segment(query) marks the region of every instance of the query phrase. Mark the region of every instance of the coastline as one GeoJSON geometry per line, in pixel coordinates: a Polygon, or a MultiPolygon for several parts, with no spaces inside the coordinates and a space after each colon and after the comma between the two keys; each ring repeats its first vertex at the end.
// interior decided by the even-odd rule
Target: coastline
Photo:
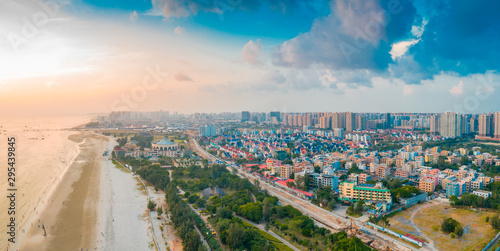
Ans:
{"type": "Polygon", "coordinates": [[[109,140],[102,136],[89,132],[83,131],[78,133],[70,135],[68,139],[78,144],[80,152],[68,168],[61,180],[50,197],[50,204],[43,209],[42,213],[38,215],[38,219],[30,228],[27,233],[26,240],[22,243],[21,250],[68,250],[93,249],[95,242],[96,236],[99,195],[100,159],[104,150],[104,143],[109,140]],[[47,236],[44,235],[41,225],[42,223],[46,228],[47,236]]]}
{"type": "MultiPolygon", "coordinates": [[[[7,142],[8,138],[15,137],[15,153],[16,197],[15,212],[16,234],[15,243],[8,242],[5,234],[0,237],[0,250],[19,250],[28,237],[31,228],[37,221],[42,212],[52,204],[51,197],[64,179],[65,174],[73,164],[80,151],[77,143],[68,140],[69,136],[75,134],[75,130],[66,130],[66,128],[89,121],[87,117],[61,117],[49,119],[45,118],[4,118],[0,121],[2,132],[0,136],[0,142],[7,142]]],[[[0,210],[0,221],[5,222],[11,217],[6,210],[0,210]]],[[[7,188],[7,179],[1,179],[0,185],[3,189],[7,188]]],[[[7,198],[1,197],[0,202],[2,207],[8,205],[7,198]]],[[[0,163],[7,163],[6,155],[0,155],[0,163]]],[[[0,231],[7,232],[6,224],[1,224],[0,231]]]]}

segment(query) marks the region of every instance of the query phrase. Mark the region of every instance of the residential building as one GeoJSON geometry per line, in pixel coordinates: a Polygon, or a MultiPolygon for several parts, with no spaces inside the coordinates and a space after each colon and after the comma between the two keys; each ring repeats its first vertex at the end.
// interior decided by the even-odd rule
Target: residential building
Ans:
{"type": "Polygon", "coordinates": [[[384,179],[391,174],[391,168],[386,166],[380,165],[379,164],[376,168],[376,172],[375,172],[379,179],[384,179]]]}
{"type": "Polygon", "coordinates": [[[392,204],[392,200],[390,190],[385,188],[379,183],[375,185],[370,185],[366,184],[358,185],[354,182],[342,182],[339,187],[339,195],[342,200],[355,201],[363,200],[368,201],[384,201],[388,203],[388,204],[392,204]]]}
{"type": "Polygon", "coordinates": [[[492,194],[492,192],[488,191],[480,190],[476,190],[475,192],[474,190],[472,194],[485,198],[485,199],[491,196],[492,194]]]}
{"type": "Polygon", "coordinates": [[[439,130],[439,117],[436,115],[431,115],[430,120],[430,133],[436,135],[434,134],[438,134],[439,130]]]}
{"type": "Polygon", "coordinates": [[[288,179],[292,173],[293,171],[293,167],[290,165],[282,165],[280,168],[280,177],[283,178],[288,179]]]}
{"type": "Polygon", "coordinates": [[[248,111],[242,111],[241,114],[241,122],[251,121],[250,120],[250,112],[248,111]]]}
{"type": "Polygon", "coordinates": [[[443,137],[452,138],[459,137],[462,135],[462,131],[461,127],[462,123],[462,115],[455,113],[451,112],[447,112],[447,113],[442,114],[440,120],[440,133],[443,137]]]}
{"type": "Polygon", "coordinates": [[[399,199],[399,203],[407,208],[420,202],[423,202],[427,200],[427,193],[420,193],[422,194],[415,195],[409,198],[401,198],[399,199]]]}
{"type": "Polygon", "coordinates": [[[482,137],[492,137],[494,133],[494,127],[492,127],[493,121],[494,118],[492,114],[480,114],[479,117],[478,121],[479,131],[478,135],[482,137]]]}
{"type": "Polygon", "coordinates": [[[419,188],[421,191],[428,192],[434,192],[435,188],[435,184],[434,180],[428,179],[420,179],[419,184],[419,188]]]}

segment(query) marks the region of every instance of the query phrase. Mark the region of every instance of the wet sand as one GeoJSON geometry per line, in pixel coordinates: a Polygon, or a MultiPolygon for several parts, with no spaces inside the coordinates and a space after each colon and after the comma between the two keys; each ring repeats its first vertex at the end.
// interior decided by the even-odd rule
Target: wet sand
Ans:
{"type": "MultiPolygon", "coordinates": [[[[62,117],[58,118],[1,118],[0,123],[0,150],[6,152],[7,138],[16,137],[15,152],[16,181],[15,188],[17,189],[15,214],[16,218],[16,243],[12,244],[7,241],[6,235],[0,235],[0,250],[7,250],[8,246],[12,250],[19,249],[20,244],[24,242],[31,226],[36,224],[39,217],[45,207],[50,204],[50,197],[56,189],[79,152],[79,148],[76,143],[68,140],[68,136],[76,133],[65,129],[89,120],[87,117],[62,117]]],[[[7,212],[8,200],[6,196],[0,196],[0,232],[7,233],[6,227],[9,216],[7,212]]],[[[7,190],[7,179],[1,178],[0,187],[3,192],[7,190]]],[[[0,154],[0,166],[4,166],[7,162],[7,154],[0,154]]],[[[6,177],[6,168],[4,172],[0,173],[0,177],[6,177]]]]}
{"type": "Polygon", "coordinates": [[[39,216],[39,218],[27,232],[27,236],[20,250],[93,250],[96,248],[96,242],[99,194],[100,168],[100,160],[108,140],[106,137],[97,135],[91,132],[83,132],[70,136],[69,139],[74,142],[79,144],[79,153],[50,198],[50,202],[39,216]],[[47,236],[44,236],[44,232],[41,227],[42,223],[47,231],[47,236]]]}

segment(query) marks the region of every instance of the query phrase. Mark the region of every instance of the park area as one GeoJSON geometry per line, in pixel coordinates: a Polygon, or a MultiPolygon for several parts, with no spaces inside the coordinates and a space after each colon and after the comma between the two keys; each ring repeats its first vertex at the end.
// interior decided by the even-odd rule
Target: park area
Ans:
{"type": "Polygon", "coordinates": [[[424,241],[429,247],[439,250],[482,250],[491,240],[497,233],[486,220],[487,216],[492,217],[495,213],[491,211],[483,210],[473,210],[461,208],[452,208],[447,199],[437,199],[426,203],[418,204],[406,210],[397,213],[390,218],[390,229],[401,234],[409,234],[412,236],[424,241]],[[445,219],[450,217],[458,221],[462,226],[464,231],[463,236],[454,238],[440,230],[441,222],[445,219]]]}

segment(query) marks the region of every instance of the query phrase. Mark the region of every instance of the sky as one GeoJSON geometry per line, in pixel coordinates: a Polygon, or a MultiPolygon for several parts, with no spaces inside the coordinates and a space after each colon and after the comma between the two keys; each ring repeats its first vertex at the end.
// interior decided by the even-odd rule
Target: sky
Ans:
{"type": "Polygon", "coordinates": [[[160,110],[185,113],[254,111],[309,112],[342,111],[365,112],[441,112],[478,113],[499,111],[500,23],[500,2],[492,0],[471,1],[467,0],[288,0],[2,0],[0,4],[0,116],[19,115],[68,115],[109,112],[115,110],[145,111],[160,110]]]}

